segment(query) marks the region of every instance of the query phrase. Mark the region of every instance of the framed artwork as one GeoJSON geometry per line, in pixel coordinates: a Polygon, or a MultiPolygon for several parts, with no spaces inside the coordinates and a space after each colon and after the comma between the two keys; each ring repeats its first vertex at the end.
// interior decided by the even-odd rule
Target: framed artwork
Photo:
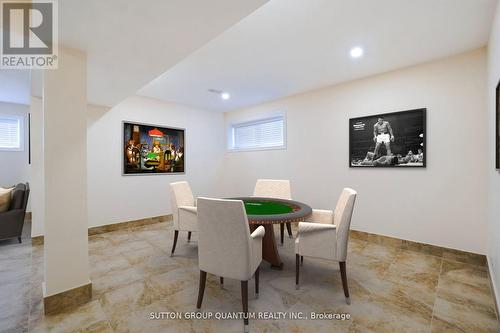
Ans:
{"type": "Polygon", "coordinates": [[[495,148],[496,149],[495,153],[496,169],[500,169],[500,82],[499,82],[496,88],[496,99],[495,103],[496,107],[496,116],[495,120],[496,128],[495,141],[496,139],[495,148]]]}
{"type": "Polygon", "coordinates": [[[184,173],[185,169],[185,129],[129,122],[123,122],[123,175],[161,174],[184,173]]]}
{"type": "Polygon", "coordinates": [[[418,109],[355,118],[349,119],[349,133],[350,137],[349,162],[349,167],[426,167],[426,108],[418,109]]]}

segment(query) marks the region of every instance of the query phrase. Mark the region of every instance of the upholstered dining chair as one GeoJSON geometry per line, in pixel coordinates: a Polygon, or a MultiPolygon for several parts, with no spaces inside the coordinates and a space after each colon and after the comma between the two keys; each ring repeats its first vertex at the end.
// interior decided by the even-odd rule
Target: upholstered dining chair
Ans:
{"type": "MultiPolygon", "coordinates": [[[[255,186],[253,196],[256,197],[265,197],[281,199],[291,200],[291,188],[289,180],[260,179],[258,179],[255,186]]],[[[291,223],[287,222],[288,223],[281,223],[280,226],[280,236],[281,244],[285,243],[284,242],[284,228],[286,224],[287,231],[290,238],[293,238],[291,223]]]]}
{"type": "MultiPolygon", "coordinates": [[[[198,251],[200,275],[197,308],[200,309],[202,304],[207,273],[219,276],[222,282],[224,277],[241,281],[242,304],[244,313],[248,314],[248,281],[255,275],[255,290],[257,297],[259,292],[259,266],[262,260],[262,240],[265,234],[264,227],[260,226],[250,234],[248,221],[243,202],[239,200],[231,200],[204,198],[200,197],[197,201],[198,213],[198,226],[199,230],[198,251]]],[[[245,316],[244,323],[245,332],[248,331],[248,316],[245,316]]]]}
{"type": "Polygon", "coordinates": [[[312,215],[307,222],[300,222],[299,225],[298,235],[295,241],[296,265],[296,288],[299,289],[299,259],[301,263],[304,256],[325,259],[339,262],[342,282],[345,296],[347,304],[350,304],[350,300],[347,279],[346,264],[348,241],[351,219],[354,207],[357,192],[349,188],[344,188],[338,201],[336,206],[335,211],[323,210],[314,210],[312,215]]]}
{"type": "Polygon", "coordinates": [[[189,185],[186,181],[170,183],[171,205],[173,214],[174,234],[174,239],[171,254],[173,256],[176,247],[179,231],[188,231],[188,242],[190,242],[192,232],[198,230],[197,223],[197,213],[196,202],[189,185]]]}

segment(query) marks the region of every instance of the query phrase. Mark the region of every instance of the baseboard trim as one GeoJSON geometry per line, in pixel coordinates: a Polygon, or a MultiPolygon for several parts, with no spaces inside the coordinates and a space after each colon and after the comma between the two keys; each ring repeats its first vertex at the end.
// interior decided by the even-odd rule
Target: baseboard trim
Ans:
{"type": "Polygon", "coordinates": [[[44,243],[44,236],[42,235],[40,236],[36,236],[31,238],[31,241],[32,245],[43,245],[44,243]]]}
{"type": "Polygon", "coordinates": [[[52,315],[60,313],[68,310],[88,302],[92,299],[92,283],[90,280],[87,284],[59,293],[48,296],[46,296],[45,285],[44,286],[44,295],[43,299],[44,303],[44,313],[47,315],[52,315]]]}
{"type": "Polygon", "coordinates": [[[117,223],[94,227],[89,228],[88,231],[89,236],[110,232],[120,230],[128,229],[157,223],[171,221],[173,218],[172,214],[168,214],[170,215],[166,215],[135,220],[125,222],[121,222],[117,223]]]}
{"type": "MultiPolygon", "coordinates": [[[[167,215],[165,215],[147,218],[136,220],[129,221],[94,227],[90,227],[88,230],[88,235],[90,236],[109,232],[128,229],[162,222],[172,221],[173,217],[172,213],[167,215]]],[[[32,245],[44,245],[44,236],[40,235],[31,238],[32,245]]]]}
{"type": "Polygon", "coordinates": [[[497,289],[493,279],[490,259],[491,258],[487,257],[488,265],[488,273],[490,285],[490,289],[493,297],[495,307],[496,317],[497,315],[497,320],[500,320],[500,316],[498,300],[497,295],[497,289]]]}
{"type": "Polygon", "coordinates": [[[354,230],[350,230],[350,237],[357,239],[379,244],[386,246],[390,246],[398,248],[431,255],[442,257],[445,259],[481,266],[486,267],[488,266],[486,255],[478,254],[460,250],[411,241],[392,237],[354,230]]]}

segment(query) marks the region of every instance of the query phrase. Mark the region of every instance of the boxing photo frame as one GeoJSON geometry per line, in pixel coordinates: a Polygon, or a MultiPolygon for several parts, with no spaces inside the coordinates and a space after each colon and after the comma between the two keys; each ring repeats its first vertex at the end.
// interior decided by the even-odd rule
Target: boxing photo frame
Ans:
{"type": "Polygon", "coordinates": [[[349,119],[349,167],[426,167],[426,108],[417,109],[353,118],[349,119]]]}
{"type": "Polygon", "coordinates": [[[495,102],[495,155],[495,159],[496,169],[499,170],[500,168],[500,80],[496,87],[495,102]]]}

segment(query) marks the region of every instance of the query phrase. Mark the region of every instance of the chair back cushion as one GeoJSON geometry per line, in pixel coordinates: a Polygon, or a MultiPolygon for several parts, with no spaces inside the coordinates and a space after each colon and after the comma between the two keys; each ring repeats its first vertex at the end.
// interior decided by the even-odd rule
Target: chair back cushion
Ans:
{"type": "Polygon", "coordinates": [[[337,203],[334,213],[334,222],[337,227],[337,261],[345,261],[347,256],[347,251],[348,241],[351,219],[354,207],[357,192],[352,189],[348,188],[344,188],[340,197],[337,203]]]}
{"type": "Polygon", "coordinates": [[[174,226],[178,227],[179,225],[178,216],[179,218],[178,209],[179,206],[195,206],[195,200],[188,182],[184,181],[179,182],[170,183],[171,205],[172,210],[174,226]]]}
{"type": "Polygon", "coordinates": [[[258,179],[255,186],[253,195],[256,197],[265,197],[281,199],[291,200],[291,188],[289,180],[282,180],[262,179],[258,179]]]}
{"type": "Polygon", "coordinates": [[[12,192],[14,188],[0,188],[0,213],[8,211],[12,200],[12,192]]]}
{"type": "Polygon", "coordinates": [[[244,281],[249,280],[252,276],[250,259],[251,253],[250,232],[246,212],[242,201],[238,200],[229,200],[205,198],[200,197],[197,201],[198,225],[199,238],[198,243],[199,269],[203,271],[223,277],[244,281]]]}

